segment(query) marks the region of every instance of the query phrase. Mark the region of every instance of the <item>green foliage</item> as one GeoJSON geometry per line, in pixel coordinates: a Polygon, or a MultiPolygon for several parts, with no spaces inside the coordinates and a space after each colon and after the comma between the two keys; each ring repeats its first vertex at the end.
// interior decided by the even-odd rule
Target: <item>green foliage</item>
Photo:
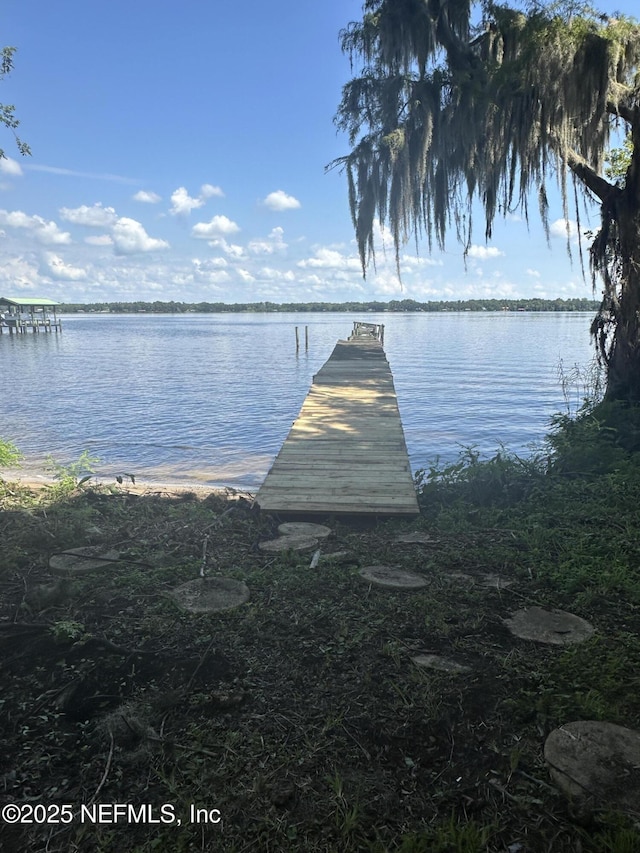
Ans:
{"type": "Polygon", "coordinates": [[[48,460],[48,467],[52,471],[57,483],[55,490],[60,493],[72,491],[82,486],[86,483],[90,481],[95,473],[95,466],[100,460],[96,457],[92,456],[86,449],[75,462],[64,465],[57,462],[50,456],[48,460]]]}
{"type": "Polygon", "coordinates": [[[552,419],[552,428],[547,438],[547,443],[552,455],[552,469],[557,472],[578,474],[583,473],[595,474],[637,468],[640,460],[633,455],[640,449],[640,406],[629,405],[619,402],[604,401],[594,406],[586,403],[574,418],[567,414],[556,414],[552,419]]]}
{"type": "MultiPolygon", "coordinates": [[[[18,150],[23,155],[29,155],[31,152],[28,145],[17,136],[16,130],[20,123],[15,116],[15,106],[13,105],[0,103],[0,125],[3,125],[13,133],[18,150]]],[[[0,82],[10,73],[13,67],[13,58],[16,48],[14,47],[4,47],[1,52],[0,65],[0,82]]],[[[0,158],[6,157],[4,150],[0,148],[0,158]]]]}
{"type": "Polygon", "coordinates": [[[637,823],[633,827],[629,821],[616,814],[605,814],[601,822],[606,824],[595,832],[584,830],[584,853],[636,853],[640,848],[640,830],[637,823]]]}
{"type": "Polygon", "coordinates": [[[516,300],[497,299],[435,300],[423,302],[412,299],[382,301],[378,300],[337,302],[274,303],[270,302],[246,303],[199,302],[195,303],[168,301],[146,302],[142,301],[97,303],[65,303],[61,309],[66,313],[113,313],[117,314],[154,313],[229,313],[346,312],[387,312],[392,313],[458,311],[508,311],[559,312],[594,311],[597,307],[597,301],[583,298],[555,299],[536,298],[516,300]]]}
{"type": "Polygon", "coordinates": [[[541,481],[547,469],[548,461],[542,454],[528,459],[522,459],[503,448],[490,459],[483,460],[475,447],[467,447],[461,451],[457,461],[441,467],[438,460],[427,470],[422,469],[416,472],[415,479],[420,507],[425,511],[459,502],[484,506],[506,506],[525,497],[532,492],[541,481]]]}
{"type": "MultiPolygon", "coordinates": [[[[453,812],[448,819],[430,828],[426,831],[417,833],[408,833],[402,836],[400,843],[391,849],[385,848],[384,853],[483,853],[492,848],[488,846],[492,838],[496,834],[497,826],[493,824],[483,825],[472,819],[459,818],[453,812]]],[[[374,845],[370,853],[383,853],[382,849],[374,845]]]]}
{"type": "Polygon", "coordinates": [[[0,468],[9,467],[13,466],[19,463],[22,455],[15,445],[8,441],[0,439],[0,468]]]}
{"type": "Polygon", "coordinates": [[[561,358],[558,367],[558,377],[561,387],[565,403],[567,416],[574,416],[586,409],[591,409],[601,402],[604,396],[606,380],[601,365],[595,357],[586,367],[576,364],[570,368],[566,368],[561,358]]]}
{"type": "Polygon", "coordinates": [[[85,635],[85,628],[82,623],[72,620],[60,620],[51,625],[50,630],[55,642],[63,644],[73,642],[81,638],[85,635]]]}
{"type": "Polygon", "coordinates": [[[615,181],[620,184],[624,183],[627,171],[631,163],[633,151],[633,142],[630,133],[625,138],[622,147],[613,148],[609,151],[605,160],[605,175],[610,179],[615,181]]]}

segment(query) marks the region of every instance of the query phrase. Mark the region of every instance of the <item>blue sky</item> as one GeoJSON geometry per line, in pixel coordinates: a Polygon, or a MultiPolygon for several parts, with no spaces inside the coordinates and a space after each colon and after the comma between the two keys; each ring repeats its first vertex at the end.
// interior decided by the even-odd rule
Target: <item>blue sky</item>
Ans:
{"type": "MultiPolygon", "coordinates": [[[[342,0],[227,3],[220,0],[112,0],[108,2],[4,0],[0,13],[1,44],[16,46],[15,71],[0,86],[0,102],[16,104],[21,136],[30,144],[34,156],[21,159],[6,132],[0,142],[10,159],[0,162],[0,295],[37,295],[68,302],[155,300],[243,302],[331,301],[408,298],[419,300],[591,296],[591,283],[583,280],[577,254],[572,265],[566,255],[566,227],[559,199],[552,200],[550,249],[534,216],[529,227],[518,217],[497,223],[491,244],[484,245],[481,226],[465,267],[460,246],[451,237],[446,252],[430,255],[425,244],[417,256],[410,244],[403,258],[403,283],[397,282],[392,251],[379,250],[377,270],[362,280],[348,208],[345,177],[335,170],[325,174],[325,164],[347,151],[347,139],[337,134],[332,119],[351,68],[339,48],[339,29],[361,17],[361,2],[342,0]]],[[[599,3],[602,10],[634,13],[635,0],[599,3]]]]}

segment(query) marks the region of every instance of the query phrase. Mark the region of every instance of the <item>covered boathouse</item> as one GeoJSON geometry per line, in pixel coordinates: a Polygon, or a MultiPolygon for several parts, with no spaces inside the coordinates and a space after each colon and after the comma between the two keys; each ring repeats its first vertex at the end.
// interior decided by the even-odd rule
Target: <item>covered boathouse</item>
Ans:
{"type": "Polygon", "coordinates": [[[60,303],[50,299],[35,297],[0,297],[0,335],[6,330],[11,334],[18,334],[25,333],[30,329],[35,333],[40,331],[49,332],[62,332],[61,322],[57,315],[56,310],[60,303]]]}

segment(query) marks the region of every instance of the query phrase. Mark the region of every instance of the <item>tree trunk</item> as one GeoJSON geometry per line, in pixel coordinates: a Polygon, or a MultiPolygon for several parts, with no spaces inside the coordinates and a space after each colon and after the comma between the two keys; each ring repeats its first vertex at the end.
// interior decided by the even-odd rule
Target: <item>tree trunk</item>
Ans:
{"type": "Polygon", "coordinates": [[[616,224],[618,265],[611,278],[618,279],[617,295],[613,299],[614,334],[607,362],[607,381],[606,400],[640,404],[640,200],[629,184],[617,201],[615,214],[616,224]]]}

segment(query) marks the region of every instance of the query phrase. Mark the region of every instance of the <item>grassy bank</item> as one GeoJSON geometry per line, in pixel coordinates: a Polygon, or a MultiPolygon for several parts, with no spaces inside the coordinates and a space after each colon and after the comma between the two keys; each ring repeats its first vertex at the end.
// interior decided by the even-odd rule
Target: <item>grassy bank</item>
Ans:
{"type": "Polygon", "coordinates": [[[318,568],[310,568],[311,552],[264,553],[257,544],[275,535],[276,522],[253,512],[249,503],[236,497],[132,493],[126,485],[78,487],[74,476],[35,493],[16,484],[0,483],[0,642],[2,650],[2,802],[70,804],[149,803],[158,822],[0,826],[0,849],[56,851],[318,851],[341,853],[535,853],[540,852],[627,853],[640,849],[638,816],[621,814],[608,802],[587,810],[569,801],[552,783],[541,752],[548,732],[575,719],[605,720],[640,730],[640,569],[637,508],[640,503],[640,467],[633,429],[619,430],[592,413],[575,422],[561,419],[549,454],[525,462],[502,455],[484,463],[468,450],[457,465],[420,474],[421,519],[356,528],[332,521],[318,568]],[[593,623],[593,638],[564,649],[513,638],[502,620],[528,604],[567,609],[593,623]],[[247,583],[251,600],[237,609],[208,616],[181,612],[166,593],[178,584],[198,577],[203,567],[208,577],[227,576],[247,583]],[[65,548],[98,543],[122,556],[97,574],[60,579],[49,571],[48,556],[65,548]],[[376,563],[415,571],[429,582],[422,591],[391,591],[365,584],[357,569],[376,563]],[[469,668],[463,675],[423,668],[411,661],[420,652],[439,654],[469,668]],[[191,803],[221,823],[189,823],[191,803]],[[163,824],[161,804],[170,804],[182,824],[163,824]],[[400,543],[397,536],[410,530],[427,534],[423,542],[400,543]]]}

